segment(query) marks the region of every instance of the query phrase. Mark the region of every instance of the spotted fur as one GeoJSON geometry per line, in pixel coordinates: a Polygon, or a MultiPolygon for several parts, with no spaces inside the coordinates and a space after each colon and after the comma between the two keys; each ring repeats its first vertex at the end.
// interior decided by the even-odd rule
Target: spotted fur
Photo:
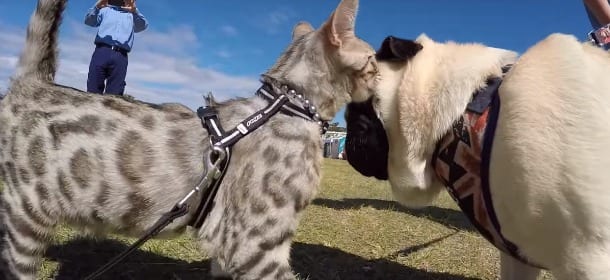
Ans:
{"type": "MultiPolygon", "coordinates": [[[[26,46],[7,95],[0,103],[0,178],[4,186],[0,199],[0,279],[35,279],[42,256],[51,239],[56,224],[67,224],[97,235],[111,232],[138,236],[151,226],[198,182],[204,170],[202,157],[209,152],[209,138],[194,111],[178,104],[150,104],[113,97],[85,93],[69,87],[52,84],[57,65],[57,35],[66,0],[40,0],[29,25],[26,46]]],[[[295,279],[289,264],[290,243],[298,224],[300,214],[315,196],[320,179],[321,146],[319,127],[314,123],[298,118],[280,114],[234,146],[232,160],[215,201],[215,205],[203,227],[194,233],[209,255],[215,259],[212,271],[238,279],[295,279]]],[[[348,100],[365,97],[377,79],[374,51],[354,35],[354,21],[358,0],[343,0],[327,22],[318,31],[303,23],[296,25],[292,44],[262,79],[274,87],[288,85],[296,89],[317,106],[322,117],[330,119],[348,100]]],[[[223,126],[229,128],[268,104],[258,96],[246,99],[237,99],[218,104],[217,109],[223,126]]],[[[174,222],[160,234],[164,237],[184,232],[193,212],[174,222]]],[[[192,210],[198,201],[189,201],[192,210]]]]}

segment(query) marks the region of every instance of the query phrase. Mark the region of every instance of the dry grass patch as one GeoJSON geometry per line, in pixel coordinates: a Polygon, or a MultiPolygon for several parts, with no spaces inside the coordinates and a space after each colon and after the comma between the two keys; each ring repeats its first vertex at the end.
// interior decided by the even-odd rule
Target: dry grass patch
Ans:
{"type": "MultiPolygon", "coordinates": [[[[448,195],[443,194],[433,206],[419,210],[406,209],[393,201],[387,183],[364,177],[355,172],[345,161],[327,159],[324,163],[324,176],[319,196],[305,212],[295,239],[292,254],[292,266],[303,279],[337,280],[384,279],[495,279],[498,268],[498,253],[492,246],[476,233],[448,195]]],[[[178,240],[152,240],[101,279],[207,279],[209,262],[198,250],[190,238],[184,237],[178,240]]],[[[79,238],[76,232],[63,228],[57,233],[57,244],[50,248],[43,265],[41,279],[80,279],[126,248],[134,240],[119,237],[97,241],[79,238]]],[[[546,275],[543,279],[552,279],[546,275]]]]}

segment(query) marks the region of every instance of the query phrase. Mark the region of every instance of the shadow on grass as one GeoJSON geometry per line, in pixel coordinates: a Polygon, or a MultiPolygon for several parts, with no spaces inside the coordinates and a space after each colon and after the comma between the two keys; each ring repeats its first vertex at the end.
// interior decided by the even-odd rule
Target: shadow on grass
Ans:
{"type": "Polygon", "coordinates": [[[304,279],[321,280],[380,280],[397,279],[464,280],[477,279],[452,274],[432,272],[418,269],[406,266],[388,259],[373,259],[371,260],[336,249],[320,245],[300,243],[294,243],[291,257],[293,269],[304,279]]]}
{"type": "MultiPolygon", "coordinates": [[[[370,260],[334,248],[297,242],[293,244],[291,256],[293,269],[300,275],[302,279],[321,280],[410,279],[461,280],[478,279],[443,273],[436,273],[408,267],[396,262],[385,259],[378,259],[370,260]]],[[[113,279],[117,280],[128,279],[178,279],[182,280],[199,279],[212,279],[209,275],[209,260],[188,263],[179,259],[164,256],[140,250],[136,250],[133,254],[128,257],[121,263],[99,279],[113,279]]],[[[95,241],[87,239],[77,239],[66,244],[53,246],[47,251],[47,258],[59,262],[59,268],[55,275],[55,279],[82,279],[116,255],[128,247],[120,242],[112,240],[95,241]]]]}
{"type": "Polygon", "coordinates": [[[420,209],[410,209],[401,205],[395,201],[391,201],[374,199],[346,198],[347,199],[336,200],[321,198],[316,198],[312,204],[338,210],[345,210],[356,209],[367,206],[380,210],[393,210],[403,212],[413,216],[426,218],[430,220],[444,225],[448,227],[463,230],[474,231],[475,229],[463,213],[460,211],[432,206],[427,207],[420,209]]]}
{"type": "MultiPolygon", "coordinates": [[[[209,272],[209,260],[191,263],[178,259],[164,256],[141,250],[137,250],[98,279],[117,280],[148,279],[207,279],[209,272]]],[[[46,257],[51,260],[59,263],[58,271],[54,273],[55,279],[64,280],[83,279],[127,248],[126,244],[111,239],[97,241],[90,239],[78,239],[68,241],[66,244],[53,246],[47,250],[46,257]]]]}

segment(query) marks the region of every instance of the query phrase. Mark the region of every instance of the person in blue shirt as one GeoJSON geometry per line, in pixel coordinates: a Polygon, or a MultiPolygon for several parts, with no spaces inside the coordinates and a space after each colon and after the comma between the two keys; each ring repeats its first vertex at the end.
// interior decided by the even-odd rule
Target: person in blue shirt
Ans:
{"type": "Polygon", "coordinates": [[[135,0],[99,0],[87,13],[84,21],[86,25],[99,28],[94,42],[96,46],[90,62],[87,84],[87,91],[93,93],[123,95],[126,84],[125,80],[127,72],[128,60],[128,54],[132,48],[134,40],[134,34],[143,31],[148,27],[148,23],[146,19],[139,11],[136,6],[135,0]]]}
{"type": "MultiPolygon", "coordinates": [[[[602,37],[610,37],[610,28],[599,29],[610,24],[610,0],[583,0],[584,5],[592,27],[594,31],[598,31],[599,35],[605,35],[602,37]]],[[[603,47],[606,49],[610,49],[610,44],[607,44],[603,47]]]]}

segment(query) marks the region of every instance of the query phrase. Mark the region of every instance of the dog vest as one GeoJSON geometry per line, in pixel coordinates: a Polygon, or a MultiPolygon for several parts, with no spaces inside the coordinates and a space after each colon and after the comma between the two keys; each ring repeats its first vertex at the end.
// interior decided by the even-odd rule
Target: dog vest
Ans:
{"type": "Polygon", "coordinates": [[[450,194],[470,221],[483,236],[500,250],[527,264],[534,265],[519,251],[518,247],[503,236],[494,210],[489,187],[489,171],[491,151],[500,105],[498,89],[502,81],[498,76],[487,80],[487,87],[476,92],[464,113],[453,125],[451,129],[438,143],[432,159],[432,163],[436,173],[450,194]]]}

